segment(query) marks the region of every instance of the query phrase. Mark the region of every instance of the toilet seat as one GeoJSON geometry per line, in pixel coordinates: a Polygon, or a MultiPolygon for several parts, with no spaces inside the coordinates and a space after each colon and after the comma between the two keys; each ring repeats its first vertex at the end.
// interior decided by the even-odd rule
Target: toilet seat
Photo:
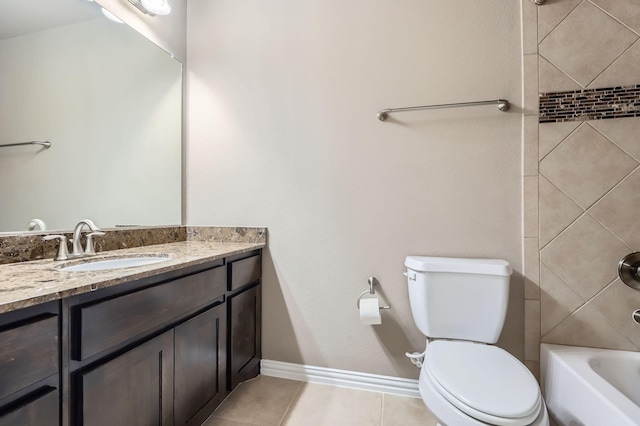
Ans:
{"type": "Polygon", "coordinates": [[[531,424],[539,415],[543,405],[537,381],[525,366],[503,349],[493,346],[464,341],[451,341],[439,340],[430,343],[426,350],[423,368],[429,380],[441,396],[462,412],[480,421],[495,425],[506,426],[519,426],[531,424]]]}

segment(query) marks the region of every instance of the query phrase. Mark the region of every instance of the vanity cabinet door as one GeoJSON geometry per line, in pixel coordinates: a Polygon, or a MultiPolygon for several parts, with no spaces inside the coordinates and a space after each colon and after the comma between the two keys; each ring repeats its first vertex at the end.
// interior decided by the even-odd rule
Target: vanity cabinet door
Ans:
{"type": "Polygon", "coordinates": [[[226,397],[226,304],[220,304],[175,327],[175,409],[175,425],[201,425],[214,409],[226,397]]]}
{"type": "Polygon", "coordinates": [[[240,383],[254,377],[259,374],[261,355],[261,285],[258,284],[228,298],[229,338],[229,359],[228,386],[230,391],[240,383]]]}
{"type": "Polygon", "coordinates": [[[79,395],[77,411],[78,418],[76,424],[99,426],[125,425],[130,426],[141,425],[173,425],[173,375],[174,371],[173,330],[170,330],[95,368],[79,372],[79,395]]]}

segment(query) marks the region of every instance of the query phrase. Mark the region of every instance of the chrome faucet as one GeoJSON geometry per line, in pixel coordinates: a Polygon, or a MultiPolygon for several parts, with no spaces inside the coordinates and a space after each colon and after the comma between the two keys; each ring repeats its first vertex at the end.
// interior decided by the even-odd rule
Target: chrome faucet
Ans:
{"type": "Polygon", "coordinates": [[[42,237],[44,241],[59,239],[59,245],[57,254],[54,259],[55,261],[88,256],[92,256],[96,254],[93,245],[93,236],[100,236],[106,234],[100,230],[91,219],[82,219],[75,227],[73,232],[72,253],[68,253],[67,242],[67,237],[64,235],[47,235],[42,237]],[[88,227],[91,232],[86,235],[86,245],[83,251],[81,244],[81,240],[82,232],[84,227],[88,227]]]}
{"type": "Polygon", "coordinates": [[[92,245],[92,238],[88,237],[86,247],[83,251],[81,244],[81,237],[83,229],[85,226],[89,228],[92,233],[88,234],[92,237],[95,236],[104,235],[92,220],[88,219],[83,219],[76,225],[73,232],[72,249],[71,257],[81,257],[87,255],[96,255],[92,245]]]}

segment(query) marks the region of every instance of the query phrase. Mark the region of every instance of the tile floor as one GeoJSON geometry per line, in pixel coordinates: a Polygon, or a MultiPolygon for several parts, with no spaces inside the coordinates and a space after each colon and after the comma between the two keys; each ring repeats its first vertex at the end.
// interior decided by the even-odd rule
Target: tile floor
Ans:
{"type": "Polygon", "coordinates": [[[421,399],[399,396],[377,392],[357,390],[321,384],[308,383],[265,376],[260,376],[238,386],[202,426],[370,426],[435,426],[437,421],[424,405],[421,399]]]}

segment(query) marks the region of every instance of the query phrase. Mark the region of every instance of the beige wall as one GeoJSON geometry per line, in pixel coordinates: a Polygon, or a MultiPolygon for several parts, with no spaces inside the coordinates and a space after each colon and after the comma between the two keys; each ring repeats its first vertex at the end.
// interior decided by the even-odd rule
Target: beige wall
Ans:
{"type": "Polygon", "coordinates": [[[640,327],[631,321],[631,313],[640,306],[640,292],[624,285],[617,277],[617,263],[622,256],[640,248],[640,224],[637,213],[640,189],[638,136],[640,129],[640,119],[632,118],[537,124],[537,93],[633,85],[640,84],[640,2],[597,0],[557,0],[536,8],[527,0],[523,0],[524,59],[526,104],[524,181],[525,223],[524,239],[526,280],[525,289],[526,332],[525,357],[532,365],[538,361],[538,347],[540,342],[633,350],[640,350],[640,327]]]}
{"type": "MultiPolygon", "coordinates": [[[[187,224],[262,225],[269,227],[269,244],[264,263],[263,358],[275,360],[414,378],[419,372],[404,358],[404,352],[424,349],[424,337],[416,330],[409,309],[403,266],[404,257],[411,254],[506,258],[521,274],[521,65],[519,3],[506,0],[427,2],[415,0],[389,1],[276,1],[190,0],[188,10],[188,81],[187,224]],[[509,114],[487,107],[398,114],[383,123],[375,118],[381,108],[493,99],[501,97],[513,101],[509,114]],[[369,275],[381,281],[380,292],[392,306],[378,327],[360,325],[355,298],[366,288],[369,275]]],[[[501,344],[522,358],[523,336],[522,280],[518,274],[513,278],[511,307],[501,344]]]]}

